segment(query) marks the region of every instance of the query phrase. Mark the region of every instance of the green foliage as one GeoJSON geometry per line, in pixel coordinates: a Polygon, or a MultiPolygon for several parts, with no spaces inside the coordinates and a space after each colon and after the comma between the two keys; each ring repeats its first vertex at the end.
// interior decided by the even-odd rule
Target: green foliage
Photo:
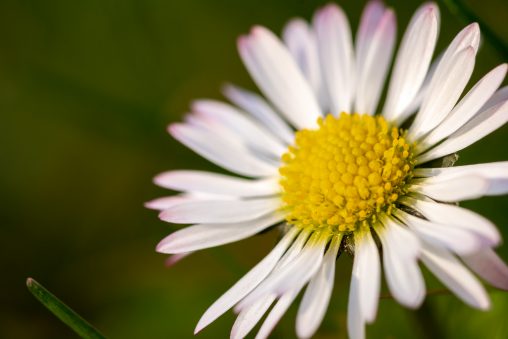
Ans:
{"type": "Polygon", "coordinates": [[[40,303],[44,305],[47,309],[73,330],[77,334],[81,337],[87,339],[101,339],[105,338],[102,334],[78,314],[66,305],[40,284],[32,278],[28,278],[26,284],[28,289],[40,303]]]}

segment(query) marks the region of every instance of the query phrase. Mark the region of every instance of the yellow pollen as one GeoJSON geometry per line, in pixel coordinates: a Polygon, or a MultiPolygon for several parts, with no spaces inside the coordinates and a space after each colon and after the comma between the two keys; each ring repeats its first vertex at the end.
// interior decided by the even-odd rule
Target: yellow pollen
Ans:
{"type": "Polygon", "coordinates": [[[381,116],[376,116],[342,113],[338,118],[331,115],[318,119],[319,128],[314,130],[303,129],[296,133],[294,143],[282,157],[282,164],[279,170],[281,177],[280,182],[282,189],[283,208],[287,211],[287,222],[293,225],[320,229],[325,228],[332,232],[350,232],[372,224],[376,219],[376,215],[381,212],[390,213],[396,200],[405,193],[408,180],[411,178],[414,165],[412,154],[412,147],[405,138],[405,132],[390,124],[381,116]]]}

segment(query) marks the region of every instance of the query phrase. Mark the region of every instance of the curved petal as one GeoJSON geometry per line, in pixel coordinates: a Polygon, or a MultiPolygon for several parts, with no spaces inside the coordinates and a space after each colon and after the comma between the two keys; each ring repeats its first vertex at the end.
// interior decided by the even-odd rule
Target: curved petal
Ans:
{"type": "Polygon", "coordinates": [[[429,67],[434,50],[438,34],[439,26],[439,10],[436,5],[431,3],[422,5],[413,16],[404,35],[396,57],[385,104],[383,111],[384,116],[389,120],[395,120],[400,122],[406,117],[401,117],[401,114],[412,101],[420,88],[429,67]]]}
{"type": "MultiPolygon", "coordinates": [[[[369,11],[367,7],[362,18],[362,22],[358,32],[357,53],[357,85],[355,105],[355,112],[361,113],[374,114],[376,110],[390,64],[395,43],[396,31],[396,21],[394,12],[391,10],[384,11],[382,16],[378,20],[377,15],[372,13],[374,10],[369,11]]],[[[375,6],[377,2],[370,6],[375,6]]]]}
{"type": "Polygon", "coordinates": [[[223,87],[223,94],[232,102],[253,116],[277,137],[278,137],[287,144],[292,144],[294,140],[294,134],[291,128],[273,109],[266,101],[266,100],[257,94],[234,85],[229,84],[223,87]]]}
{"type": "Polygon", "coordinates": [[[165,197],[157,198],[147,202],[143,205],[147,208],[155,210],[162,211],[175,205],[179,204],[183,202],[194,201],[197,199],[193,197],[188,195],[174,195],[165,197]]]}
{"type": "Polygon", "coordinates": [[[328,235],[324,235],[318,236],[313,234],[303,249],[295,258],[279,268],[274,270],[270,276],[265,280],[253,291],[244,299],[239,303],[235,309],[241,310],[257,301],[261,297],[272,294],[281,295],[286,292],[293,289],[301,284],[307,283],[310,279],[320,267],[323,259],[323,252],[327,243],[328,235]]]}
{"type": "Polygon", "coordinates": [[[292,228],[268,255],[246,274],[208,308],[199,321],[194,332],[196,334],[223,314],[254,289],[260,282],[264,280],[277,264],[284,253],[291,244],[298,233],[298,229],[292,228]]]}
{"type": "Polygon", "coordinates": [[[348,20],[346,16],[340,7],[334,4],[329,4],[322,9],[317,11],[313,20],[314,28],[317,36],[318,46],[321,64],[324,71],[323,76],[327,88],[328,98],[331,112],[336,116],[342,112],[351,112],[354,97],[355,79],[354,56],[351,32],[348,20]]]}
{"type": "Polygon", "coordinates": [[[169,126],[169,131],[172,136],[189,148],[208,160],[226,169],[239,174],[252,177],[271,176],[277,174],[277,167],[253,155],[239,142],[234,143],[206,130],[186,124],[173,124],[169,126]]]}
{"type": "Polygon", "coordinates": [[[326,111],[326,97],[324,91],[324,86],[320,68],[318,51],[316,37],[314,31],[305,20],[298,18],[290,21],[284,28],[282,36],[283,36],[283,40],[296,61],[297,64],[314,91],[314,93],[320,104],[322,111],[326,111]]]}
{"type": "Polygon", "coordinates": [[[407,133],[415,140],[420,138],[429,132],[443,121],[450,112],[462,93],[472,73],[474,66],[476,54],[476,50],[472,47],[468,47],[452,56],[450,62],[443,57],[429,85],[429,89],[422,103],[421,108],[407,133]],[[449,67],[439,67],[449,62],[449,67]]]}
{"type": "Polygon", "coordinates": [[[422,219],[407,213],[401,210],[395,210],[394,215],[406,225],[420,238],[430,243],[437,243],[460,255],[470,254],[476,252],[486,245],[482,238],[467,228],[459,227],[453,225],[441,224],[422,219]]]}
{"type": "Polygon", "coordinates": [[[341,242],[342,236],[333,238],[327,252],[324,257],[322,266],[311,280],[306,290],[298,310],[296,325],[297,334],[299,338],[310,338],[317,330],[323,319],[330,300],[334,283],[335,268],[335,264],[339,247],[341,242]]]}
{"type": "Polygon", "coordinates": [[[503,290],[508,290],[508,267],[498,255],[491,249],[489,248],[483,250],[466,256],[462,256],[462,258],[467,265],[477,274],[493,286],[503,290]]]}
{"type": "Polygon", "coordinates": [[[273,33],[263,27],[257,26],[252,29],[251,34],[240,38],[238,42],[238,47],[241,57],[251,76],[265,96],[285,115],[287,119],[299,129],[316,127],[318,119],[322,113],[310,86],[300,71],[289,51],[273,33]]]}
{"type": "Polygon", "coordinates": [[[377,230],[383,249],[383,260],[387,283],[391,293],[398,302],[405,306],[413,309],[420,306],[425,296],[425,286],[422,274],[418,266],[418,258],[420,254],[420,242],[416,236],[406,228],[402,227],[396,220],[390,217],[386,217],[381,220],[385,228],[377,230]]]}
{"type": "Polygon", "coordinates": [[[422,155],[418,156],[416,160],[418,164],[421,164],[434,159],[453,153],[469,146],[489,134],[503,125],[508,121],[508,101],[496,105],[478,114],[443,142],[422,155]]]}
{"type": "Polygon", "coordinates": [[[507,71],[507,64],[502,64],[491,71],[487,74],[479,81],[475,85],[460,101],[441,124],[440,124],[433,130],[421,142],[419,149],[423,151],[441,141],[456,131],[472,118],[494,93],[503,81],[507,71]]]}
{"type": "Polygon", "coordinates": [[[264,339],[268,338],[271,333],[278,322],[282,317],[293,302],[301,289],[302,288],[297,288],[284,293],[273,307],[263,323],[260,329],[255,338],[256,339],[264,339]]]}
{"type": "Polygon", "coordinates": [[[367,231],[362,234],[355,234],[355,256],[352,273],[353,279],[357,279],[360,306],[362,319],[370,323],[374,321],[376,316],[380,290],[380,261],[378,249],[370,232],[367,231]]]}
{"type": "Polygon", "coordinates": [[[356,59],[359,64],[356,65],[363,64],[368,50],[376,30],[385,13],[386,8],[382,1],[373,0],[368,2],[363,11],[357,33],[355,44],[356,59]]]}
{"type": "Polygon", "coordinates": [[[437,276],[443,284],[444,284],[462,300],[472,307],[484,310],[488,309],[490,306],[489,298],[484,288],[472,274],[449,252],[442,248],[423,242],[422,253],[421,259],[433,274],[437,276]]]}
{"type": "Polygon", "coordinates": [[[447,178],[444,180],[439,180],[434,178],[428,179],[414,180],[415,183],[409,187],[410,191],[423,194],[435,200],[446,202],[454,202],[466,200],[475,199],[485,195],[488,191],[490,186],[488,180],[478,175],[470,174],[471,175],[458,176],[447,178]]]}
{"type": "Polygon", "coordinates": [[[229,176],[210,172],[187,170],[176,170],[162,173],[158,175],[154,178],[154,182],[158,185],[162,187],[178,191],[193,192],[199,192],[220,195],[239,197],[252,197],[274,195],[280,193],[280,189],[277,178],[271,178],[252,180],[229,176]]]}
{"type": "Polygon", "coordinates": [[[265,215],[276,210],[280,207],[280,202],[279,198],[260,198],[249,200],[215,200],[217,199],[187,201],[183,201],[168,208],[161,212],[159,216],[161,220],[173,223],[185,224],[194,223],[233,223],[249,221],[265,215]]]}
{"type": "Polygon", "coordinates": [[[480,111],[486,110],[498,104],[503,102],[508,101],[508,86],[504,86],[495,92],[489,100],[485,103],[480,111]]]}
{"type": "Polygon", "coordinates": [[[171,234],[162,240],[157,246],[157,251],[163,253],[174,254],[194,251],[226,244],[247,238],[260,232],[269,227],[274,225],[283,220],[283,216],[277,213],[272,214],[253,220],[241,223],[227,224],[202,224],[186,227],[171,234]]]}
{"type": "Polygon", "coordinates": [[[236,320],[232,328],[230,339],[241,339],[245,337],[252,330],[269,308],[275,300],[275,295],[272,295],[261,298],[249,307],[241,311],[236,320]]]}
{"type": "Polygon", "coordinates": [[[495,246],[500,243],[501,237],[495,225],[485,218],[480,215],[461,207],[448,204],[444,204],[435,202],[424,201],[407,197],[405,197],[399,200],[403,204],[419,212],[430,221],[442,224],[452,225],[465,228],[477,234],[483,238],[486,244],[490,246],[495,246]]]}
{"type": "Polygon", "coordinates": [[[242,140],[244,144],[255,149],[278,158],[286,151],[286,147],[270,132],[257,122],[230,105],[220,101],[203,99],[194,101],[192,105],[192,111],[202,116],[219,124],[242,140]]]}
{"type": "Polygon", "coordinates": [[[412,127],[413,134],[418,138],[437,126],[448,114],[460,95],[471,74],[475,56],[478,49],[480,38],[480,31],[478,23],[473,23],[464,28],[454,39],[440,58],[433,75],[429,82],[427,92],[423,100],[422,108],[416,118],[412,127]],[[468,59],[460,57],[468,48],[473,56],[468,59]],[[467,63],[471,69],[465,67],[467,63]]]}
{"type": "Polygon", "coordinates": [[[359,286],[360,282],[358,277],[352,274],[348,300],[347,315],[347,326],[349,337],[353,339],[365,339],[365,320],[362,312],[360,300],[360,295],[359,286]]]}
{"type": "Polygon", "coordinates": [[[493,163],[489,163],[441,168],[423,168],[415,170],[415,175],[426,177],[429,177],[428,182],[434,180],[439,182],[443,182],[455,178],[461,178],[469,176],[478,176],[488,181],[488,187],[484,195],[499,195],[508,193],[508,162],[495,162],[493,163]]]}

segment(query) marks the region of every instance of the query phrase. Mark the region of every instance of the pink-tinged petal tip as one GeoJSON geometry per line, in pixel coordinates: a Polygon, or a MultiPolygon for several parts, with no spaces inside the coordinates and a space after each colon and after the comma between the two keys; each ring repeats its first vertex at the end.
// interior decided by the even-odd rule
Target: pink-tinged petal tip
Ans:
{"type": "Polygon", "coordinates": [[[315,19],[317,20],[321,20],[325,21],[329,20],[333,20],[338,16],[339,18],[344,15],[344,13],[340,6],[334,3],[329,3],[316,11],[315,15],[315,19]]]}
{"type": "Polygon", "coordinates": [[[183,125],[180,123],[173,123],[168,125],[167,130],[169,134],[176,138],[176,137],[179,133],[180,127],[183,125]]]}
{"type": "Polygon", "coordinates": [[[252,26],[250,31],[251,35],[255,37],[259,37],[264,35],[267,34],[271,34],[271,31],[266,28],[266,27],[258,25],[253,25],[255,26],[252,26]]]}
{"type": "Polygon", "coordinates": [[[180,251],[181,252],[175,251],[177,252],[173,251],[173,245],[175,238],[174,233],[167,236],[159,242],[156,246],[156,252],[160,253],[169,254],[177,254],[182,252],[180,251]]]}
{"type": "Polygon", "coordinates": [[[249,43],[249,36],[245,35],[242,35],[237,38],[237,47],[240,54],[242,55],[246,53],[247,53],[247,51],[249,43]]]}
{"type": "Polygon", "coordinates": [[[171,213],[170,213],[166,210],[159,212],[158,218],[163,221],[170,222],[171,218],[171,213]]]}
{"type": "Polygon", "coordinates": [[[160,199],[155,199],[144,203],[143,206],[148,209],[157,210],[159,210],[159,206],[158,201],[160,199]]]}

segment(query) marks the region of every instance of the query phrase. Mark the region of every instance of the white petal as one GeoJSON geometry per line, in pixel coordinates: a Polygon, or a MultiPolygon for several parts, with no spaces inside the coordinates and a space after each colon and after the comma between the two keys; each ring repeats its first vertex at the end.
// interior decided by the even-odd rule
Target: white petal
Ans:
{"type": "Polygon", "coordinates": [[[438,177],[447,178],[460,175],[469,175],[473,174],[482,176],[482,177],[490,179],[499,178],[505,178],[508,174],[508,161],[500,161],[502,162],[483,163],[470,165],[446,167],[442,168],[416,168],[414,171],[415,176],[422,177],[438,177]]]}
{"type": "Polygon", "coordinates": [[[474,67],[476,52],[473,47],[468,47],[460,52],[458,52],[448,61],[443,57],[431,81],[426,97],[423,101],[422,106],[410,128],[409,133],[413,139],[418,139],[426,134],[442,122],[452,109],[456,103],[470,78],[474,67]],[[440,67],[450,61],[449,67],[440,67]]]}
{"type": "Polygon", "coordinates": [[[213,121],[219,124],[242,140],[247,146],[274,156],[278,158],[286,151],[286,146],[276,138],[272,133],[268,131],[256,121],[252,119],[242,112],[230,105],[220,101],[203,99],[194,101],[192,105],[192,111],[205,118],[210,121],[213,121]]]}
{"type": "Polygon", "coordinates": [[[187,224],[192,223],[231,223],[249,221],[267,214],[276,210],[280,207],[280,198],[260,198],[249,200],[205,200],[185,201],[174,205],[161,212],[159,216],[161,220],[173,223],[187,224]]]}
{"type": "Polygon", "coordinates": [[[362,315],[362,319],[370,323],[374,321],[376,316],[379,298],[380,286],[380,264],[379,253],[376,245],[369,231],[361,235],[355,233],[355,256],[352,274],[358,281],[358,288],[360,307],[362,315]]]}
{"type": "Polygon", "coordinates": [[[490,246],[495,246],[500,243],[501,237],[495,225],[485,218],[480,215],[461,207],[452,205],[419,200],[408,197],[404,197],[399,201],[405,205],[416,210],[429,220],[436,223],[456,226],[465,228],[477,234],[483,238],[486,244],[490,246]]]}
{"type": "Polygon", "coordinates": [[[411,102],[404,110],[399,116],[398,121],[405,121],[407,117],[411,116],[413,114],[420,108],[424,98],[426,97],[429,87],[431,81],[439,63],[444,53],[440,54],[442,55],[437,56],[431,64],[423,82],[420,88],[415,96],[411,102]]]}
{"type": "Polygon", "coordinates": [[[311,86],[315,95],[319,100],[321,108],[325,109],[325,101],[326,97],[324,92],[324,88],[319,61],[319,58],[317,44],[315,33],[306,21],[298,18],[290,21],[284,28],[283,35],[283,39],[289,50],[303,74],[311,86]]]}
{"type": "Polygon", "coordinates": [[[435,180],[443,182],[450,179],[474,175],[482,177],[488,181],[488,188],[484,195],[499,195],[508,193],[508,162],[493,162],[495,163],[490,163],[440,168],[422,168],[415,170],[415,175],[426,177],[429,177],[428,182],[435,180]]]}
{"type": "Polygon", "coordinates": [[[169,131],[173,137],[200,155],[209,160],[226,169],[239,174],[252,177],[269,176],[277,174],[277,167],[270,164],[254,156],[240,143],[233,143],[229,140],[224,139],[211,132],[185,124],[173,124],[169,127],[169,131]]]}
{"type": "MultiPolygon", "coordinates": [[[[275,274],[294,260],[301,252],[309,237],[311,233],[307,230],[303,229],[300,233],[296,239],[287,250],[277,263],[273,269],[270,276],[267,277],[263,282],[271,278],[275,274]]],[[[243,309],[249,306],[257,300],[249,301],[249,305],[243,299],[242,301],[235,306],[234,311],[239,314],[243,309]]],[[[297,282],[291,290],[295,291],[301,289],[306,282],[301,283],[297,282]]],[[[265,296],[274,294],[276,293],[266,293],[265,296]]],[[[255,288],[251,293],[257,292],[255,288]]]]}
{"type": "Polygon", "coordinates": [[[254,327],[259,321],[263,315],[264,315],[275,299],[275,296],[271,295],[260,299],[255,303],[249,307],[241,311],[236,320],[233,326],[231,333],[231,339],[241,339],[245,337],[254,327]]]}
{"type": "Polygon", "coordinates": [[[178,191],[197,192],[239,197],[250,197],[274,195],[281,191],[277,178],[271,178],[251,180],[214,173],[208,172],[188,170],[178,170],[165,172],[160,174],[154,178],[154,182],[159,186],[178,191]]]}
{"type": "Polygon", "coordinates": [[[240,300],[256,287],[270,273],[298,233],[298,229],[292,227],[289,231],[271,252],[227,291],[208,308],[199,321],[194,332],[195,334],[214,321],[232,307],[240,300]]]}
{"type": "Polygon", "coordinates": [[[411,20],[402,40],[400,47],[395,60],[394,67],[383,112],[384,116],[389,120],[399,120],[400,115],[413,100],[423,81],[427,72],[434,50],[439,28],[439,10],[435,4],[424,4],[417,11],[411,20]]]}
{"type": "Polygon", "coordinates": [[[458,177],[447,178],[447,180],[441,180],[423,179],[413,182],[419,182],[409,187],[409,190],[415,192],[423,194],[435,200],[446,202],[454,202],[466,200],[475,199],[485,195],[489,188],[489,181],[477,175],[472,174],[458,177]]]}
{"type": "Polygon", "coordinates": [[[319,106],[310,86],[302,74],[288,50],[273,33],[262,27],[257,26],[252,29],[250,36],[241,37],[238,42],[238,46],[241,57],[251,76],[265,96],[270,99],[280,112],[299,129],[316,127],[318,117],[322,116],[319,106]]]}
{"type": "Polygon", "coordinates": [[[256,234],[273,225],[283,220],[283,216],[278,213],[274,213],[254,220],[240,223],[226,224],[201,224],[187,227],[171,234],[162,240],[157,246],[157,251],[163,253],[180,253],[199,250],[217,246],[241,240],[256,234]]]}
{"type": "Polygon", "coordinates": [[[474,58],[477,51],[480,39],[480,30],[478,24],[474,23],[466,27],[457,35],[441,57],[433,75],[428,84],[422,106],[411,128],[412,133],[417,138],[425,134],[439,124],[448,114],[463,90],[471,74],[474,63],[474,58]],[[459,55],[469,49],[471,56],[462,59],[459,55]]]}
{"type": "Polygon", "coordinates": [[[350,291],[348,300],[347,321],[347,326],[349,338],[354,339],[365,339],[365,321],[362,312],[360,300],[360,293],[359,289],[360,282],[358,277],[353,274],[351,278],[350,291]]]}
{"type": "Polygon", "coordinates": [[[323,319],[330,300],[334,283],[335,267],[336,259],[342,236],[338,237],[334,237],[327,252],[324,257],[322,266],[316,274],[311,280],[305,292],[298,311],[296,323],[296,330],[299,338],[310,338],[318,328],[323,319]]]}
{"type": "Polygon", "coordinates": [[[395,210],[394,215],[402,221],[406,225],[420,238],[430,243],[437,243],[460,255],[469,254],[477,251],[482,248],[485,244],[482,238],[470,230],[462,227],[458,227],[453,225],[441,224],[422,219],[407,213],[401,210],[395,210]]]}
{"type": "Polygon", "coordinates": [[[268,338],[271,333],[278,322],[282,317],[285,313],[296,297],[301,289],[293,289],[283,294],[271,310],[261,327],[255,338],[256,339],[264,339],[268,338]]]}
{"type": "Polygon", "coordinates": [[[428,268],[435,275],[453,292],[466,303],[475,308],[485,310],[490,307],[490,302],[487,294],[484,288],[478,281],[462,264],[462,263],[449,252],[443,248],[423,242],[422,253],[421,259],[428,268]]]}
{"type": "Polygon", "coordinates": [[[491,71],[487,74],[479,81],[475,85],[460,101],[450,113],[444,121],[440,124],[427,136],[420,142],[425,146],[420,148],[424,150],[436,144],[457,130],[470,120],[495,92],[502,82],[506,74],[507,68],[507,64],[502,64],[491,71]]]}
{"type": "Polygon", "coordinates": [[[308,239],[309,239],[310,233],[309,231],[305,230],[303,230],[299,235],[298,237],[280,260],[275,268],[275,270],[277,270],[285,266],[293,260],[300,253],[308,239]]]}
{"type": "Polygon", "coordinates": [[[421,155],[416,159],[418,164],[421,164],[426,162],[458,151],[470,145],[484,137],[505,124],[508,120],[508,102],[504,102],[489,108],[485,111],[481,112],[453,134],[445,141],[429,151],[421,155]]]}
{"type": "Polygon", "coordinates": [[[215,200],[235,200],[237,197],[224,195],[205,193],[197,192],[187,193],[157,198],[147,202],[144,205],[145,207],[150,209],[162,211],[174,206],[178,205],[184,202],[204,201],[215,200]]]}
{"type": "Polygon", "coordinates": [[[487,110],[487,109],[497,105],[498,104],[504,102],[508,100],[508,86],[504,86],[495,92],[492,96],[484,105],[480,111],[487,110]]]}
{"type": "Polygon", "coordinates": [[[183,202],[194,201],[197,199],[193,197],[186,195],[175,195],[173,196],[163,197],[154,199],[145,203],[144,205],[145,207],[150,209],[162,211],[175,205],[179,204],[183,202]]]}
{"type": "MultiPolygon", "coordinates": [[[[396,21],[394,12],[391,10],[386,10],[380,18],[375,22],[368,22],[369,18],[362,17],[362,26],[359,28],[357,50],[357,85],[355,105],[355,112],[361,113],[374,114],[376,110],[386,76],[388,71],[394,48],[396,32],[396,21]],[[363,26],[374,26],[373,28],[363,26]]],[[[370,14],[376,16],[367,7],[364,15],[370,14]]],[[[378,2],[372,2],[374,6],[378,2]]],[[[377,16],[371,19],[376,20],[377,16]]]]}
{"type": "Polygon", "coordinates": [[[420,243],[417,237],[410,231],[406,228],[402,227],[396,220],[390,217],[386,217],[381,220],[386,228],[377,230],[380,239],[383,247],[383,260],[385,273],[389,289],[396,300],[403,305],[410,308],[416,308],[420,306],[425,296],[425,286],[422,274],[418,266],[418,258],[420,254],[420,243]]]}
{"type": "Polygon", "coordinates": [[[356,59],[359,64],[363,64],[365,59],[366,54],[376,30],[377,29],[382,18],[385,13],[386,9],[385,5],[380,1],[369,1],[365,7],[362,14],[358,30],[357,32],[355,45],[356,49],[356,59]]]}
{"type": "Polygon", "coordinates": [[[317,11],[314,18],[313,23],[317,37],[321,66],[322,64],[323,76],[326,84],[331,113],[337,115],[342,112],[351,112],[354,95],[355,82],[354,67],[354,55],[350,28],[348,20],[341,8],[334,4],[329,4],[322,9],[317,11]]]}
{"type": "Polygon", "coordinates": [[[276,136],[278,137],[287,144],[292,144],[294,140],[294,134],[292,130],[288,125],[261,96],[240,87],[232,85],[226,85],[223,89],[224,95],[232,102],[247,112],[251,114],[276,136]]]}
{"type": "Polygon", "coordinates": [[[265,280],[243,300],[238,304],[235,310],[241,310],[255,302],[261,297],[272,294],[281,295],[286,292],[300,286],[300,284],[306,284],[320,267],[322,262],[324,249],[327,243],[327,236],[320,236],[312,235],[308,242],[299,254],[292,260],[278,269],[275,269],[269,277],[265,280]]]}
{"type": "Polygon", "coordinates": [[[508,290],[508,267],[498,255],[491,249],[489,248],[466,256],[462,256],[462,258],[467,265],[477,274],[493,286],[500,289],[508,290]]]}

